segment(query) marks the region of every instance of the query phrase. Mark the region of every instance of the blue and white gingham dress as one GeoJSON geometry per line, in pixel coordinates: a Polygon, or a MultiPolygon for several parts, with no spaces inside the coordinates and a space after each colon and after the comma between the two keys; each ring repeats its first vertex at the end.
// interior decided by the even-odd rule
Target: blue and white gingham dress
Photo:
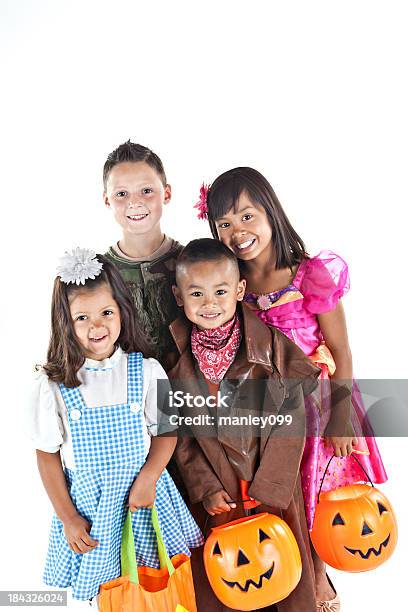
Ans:
{"type": "MultiPolygon", "coordinates": [[[[99,545],[92,551],[84,554],[77,554],[70,549],[65,538],[61,521],[54,515],[52,523],[44,579],[46,585],[58,587],[72,587],[72,594],[75,599],[85,600],[93,597],[99,592],[99,585],[120,576],[120,554],[121,534],[127,510],[127,500],[130,487],[145,461],[147,453],[144,440],[144,411],[142,405],[143,359],[141,352],[128,355],[128,404],[87,408],[78,387],[70,389],[60,385],[62,395],[67,407],[75,460],[75,470],[66,470],[66,477],[69,491],[74,504],[80,514],[92,525],[91,536],[99,541],[99,545]]],[[[168,473],[165,469],[157,483],[155,500],[164,541],[170,556],[180,553],[190,554],[189,548],[200,546],[203,542],[201,533],[168,473]]],[[[159,567],[155,536],[151,523],[149,509],[140,509],[132,515],[137,559],[138,564],[159,567]]]]}

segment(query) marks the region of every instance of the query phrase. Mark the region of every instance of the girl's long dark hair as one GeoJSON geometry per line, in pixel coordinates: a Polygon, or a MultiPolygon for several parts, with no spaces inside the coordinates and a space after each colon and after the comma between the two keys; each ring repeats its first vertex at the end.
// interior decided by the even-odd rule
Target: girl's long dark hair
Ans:
{"type": "Polygon", "coordinates": [[[219,175],[210,188],[207,197],[209,224],[213,237],[219,240],[216,221],[222,217],[232,208],[236,210],[237,202],[241,194],[245,191],[253,203],[263,207],[267,215],[272,231],[272,239],[276,255],[276,269],[292,267],[300,262],[307,254],[304,242],[293,228],[280,203],[272,187],[265,177],[256,170],[249,167],[237,167],[219,175]]]}
{"type": "Polygon", "coordinates": [[[48,348],[47,359],[44,369],[50,379],[58,383],[62,383],[67,387],[76,387],[81,384],[77,376],[78,371],[85,361],[85,356],[76,336],[70,311],[69,299],[78,291],[93,291],[103,284],[108,285],[112,292],[112,296],[119,306],[121,323],[121,331],[116,344],[126,352],[140,351],[146,356],[150,356],[148,346],[143,342],[141,333],[136,323],[133,298],[120,273],[116,266],[103,256],[98,254],[96,259],[104,265],[99,277],[87,280],[84,286],[79,286],[62,282],[59,276],[55,279],[52,298],[51,319],[51,335],[48,348]]]}

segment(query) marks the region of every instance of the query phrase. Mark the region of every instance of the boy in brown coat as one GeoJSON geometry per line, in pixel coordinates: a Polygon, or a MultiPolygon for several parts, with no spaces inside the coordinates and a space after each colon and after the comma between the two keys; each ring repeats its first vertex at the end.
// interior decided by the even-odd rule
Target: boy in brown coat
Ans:
{"type": "MultiPolygon", "coordinates": [[[[190,509],[204,531],[243,516],[244,507],[255,506],[255,512],[269,512],[281,516],[291,528],[299,545],[302,562],[302,575],[299,584],[286,599],[263,610],[277,610],[281,612],[312,612],[316,611],[315,572],[325,570],[311,548],[306,522],[299,472],[305,438],[304,396],[315,388],[319,371],[298,348],[279,332],[268,328],[249,310],[240,305],[245,291],[245,281],[241,279],[235,255],[220,242],[210,239],[201,239],[190,242],[181,253],[176,266],[176,285],[173,289],[178,305],[184,308],[184,315],[171,324],[170,329],[179,353],[179,361],[168,373],[175,397],[187,399],[180,408],[181,433],[176,451],[176,459],[191,502],[190,509]],[[264,427],[242,426],[220,427],[218,416],[227,414],[232,417],[281,415],[284,425],[272,425],[270,420],[264,427]],[[206,398],[206,403],[190,401],[194,397],[206,398]],[[185,417],[193,417],[184,428],[185,417]],[[216,397],[218,402],[217,408],[212,407],[216,397]],[[241,500],[250,498],[243,506],[241,500]]],[[[214,595],[205,574],[201,548],[191,554],[199,612],[229,611],[214,595]]]]}

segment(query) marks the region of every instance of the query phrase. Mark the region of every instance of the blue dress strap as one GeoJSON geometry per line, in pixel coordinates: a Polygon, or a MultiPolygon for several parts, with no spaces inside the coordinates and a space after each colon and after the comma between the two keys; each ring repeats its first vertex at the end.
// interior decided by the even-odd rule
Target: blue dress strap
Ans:
{"type": "Polygon", "coordinates": [[[61,394],[66,406],[68,415],[68,419],[71,424],[75,421],[77,421],[81,418],[83,410],[86,408],[82,395],[78,387],[71,388],[67,388],[62,382],[59,386],[61,394]]]}
{"type": "Polygon", "coordinates": [[[141,352],[134,353],[129,353],[128,358],[128,404],[138,403],[141,408],[143,395],[143,356],[141,352]]]}
{"type": "Polygon", "coordinates": [[[74,409],[78,409],[80,410],[85,407],[84,401],[78,385],[78,387],[68,388],[62,383],[59,384],[60,391],[67,408],[68,412],[74,409]]]}

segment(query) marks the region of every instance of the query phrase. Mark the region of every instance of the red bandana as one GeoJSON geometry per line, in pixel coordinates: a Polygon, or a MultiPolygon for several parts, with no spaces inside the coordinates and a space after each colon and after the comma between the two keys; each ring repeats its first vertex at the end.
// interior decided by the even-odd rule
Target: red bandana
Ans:
{"type": "Polygon", "coordinates": [[[242,336],[240,322],[236,313],[234,318],[220,326],[214,329],[206,330],[199,330],[196,325],[193,325],[191,336],[191,345],[192,351],[205,378],[213,382],[220,382],[231,365],[236,355],[242,336]]]}

